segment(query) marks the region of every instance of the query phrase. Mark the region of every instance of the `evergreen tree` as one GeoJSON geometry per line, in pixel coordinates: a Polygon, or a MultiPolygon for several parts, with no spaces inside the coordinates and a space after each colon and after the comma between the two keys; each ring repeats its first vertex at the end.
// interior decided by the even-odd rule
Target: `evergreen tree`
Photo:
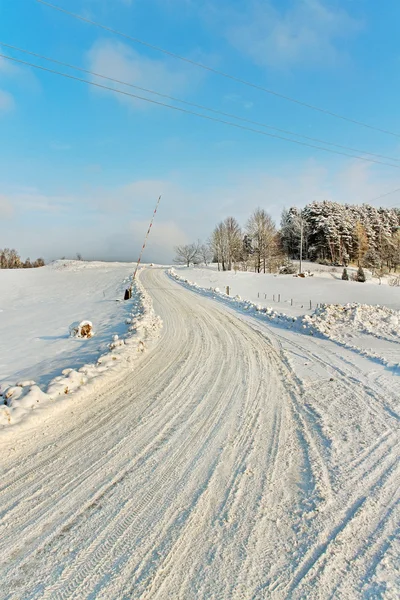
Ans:
{"type": "Polygon", "coordinates": [[[349,276],[347,270],[347,268],[344,268],[342,274],[342,280],[348,281],[349,280],[349,276]]]}
{"type": "Polygon", "coordinates": [[[360,265],[359,267],[356,275],[356,281],[360,282],[364,282],[366,281],[366,277],[363,269],[360,265]]]}

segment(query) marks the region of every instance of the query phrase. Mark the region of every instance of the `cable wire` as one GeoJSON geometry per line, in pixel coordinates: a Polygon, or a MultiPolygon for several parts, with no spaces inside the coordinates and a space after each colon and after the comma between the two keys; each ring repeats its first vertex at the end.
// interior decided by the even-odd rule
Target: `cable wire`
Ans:
{"type": "Polygon", "coordinates": [[[230,113],[211,108],[200,104],[187,101],[124,81],[114,78],[52,58],[9,44],[0,41],[1,46],[23,53],[69,68],[97,77],[149,93],[164,98],[190,106],[211,112],[225,117],[237,119],[239,121],[266,128],[271,130],[305,139],[311,141],[367,155],[394,161],[400,161],[400,158],[393,157],[370,152],[323,140],[323,139],[306,136],[292,131],[279,128],[257,121],[249,119],[230,113]]]}
{"type": "Polygon", "coordinates": [[[393,168],[400,169],[400,166],[385,162],[354,155],[297,140],[295,140],[242,125],[186,109],[134,94],[84,79],[45,67],[0,53],[0,56],[8,60],[35,68],[39,70],[47,72],[102,89],[108,90],[125,96],[130,97],[150,103],[154,105],[165,107],[175,111],[194,116],[210,121],[224,124],[238,129],[255,133],[268,137],[285,141],[299,145],[316,149],[329,153],[336,154],[363,161],[388,166],[393,168]]]}
{"type": "Polygon", "coordinates": [[[244,85],[264,92],[274,96],[318,112],[373,130],[396,137],[400,137],[400,134],[381,128],[347,117],[312,104],[307,103],[294,98],[232,75],[204,64],[182,56],[142,40],[119,31],[115,29],[72,12],[43,0],[36,0],[37,2],[74,18],[95,26],[136,43],[165,54],[175,59],[180,60],[202,69],[244,85]]]}
{"type": "Polygon", "coordinates": [[[369,202],[373,202],[385,197],[394,193],[399,192],[400,192],[400,188],[397,188],[397,189],[390,191],[379,196],[369,201],[369,202]]]}

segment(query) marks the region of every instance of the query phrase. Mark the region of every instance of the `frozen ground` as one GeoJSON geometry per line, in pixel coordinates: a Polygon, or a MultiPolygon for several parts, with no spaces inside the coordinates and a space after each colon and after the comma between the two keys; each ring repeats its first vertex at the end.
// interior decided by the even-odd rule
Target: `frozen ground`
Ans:
{"type": "Polygon", "coordinates": [[[247,311],[255,312],[271,321],[276,319],[294,329],[307,329],[309,333],[326,336],[338,343],[381,361],[385,364],[400,368],[400,288],[391,287],[387,284],[379,285],[376,279],[365,284],[349,281],[342,281],[337,273],[332,274],[328,268],[317,266],[313,277],[300,278],[287,275],[258,274],[247,272],[221,272],[213,266],[206,268],[195,268],[175,267],[172,271],[199,291],[247,311]],[[229,299],[226,294],[229,285],[229,299]]]}
{"type": "Polygon", "coordinates": [[[322,336],[310,335],[311,328],[288,328],[288,319],[268,319],[218,295],[193,290],[169,278],[162,269],[146,269],[139,276],[164,324],[160,337],[139,359],[84,397],[78,393],[34,429],[9,428],[0,435],[1,468],[0,511],[0,597],[9,600],[101,598],[153,600],[251,600],[397,599],[400,595],[399,544],[400,496],[399,371],[322,336]]]}
{"type": "MultiPolygon", "coordinates": [[[[271,306],[275,309],[290,315],[310,314],[319,303],[336,304],[358,303],[372,305],[382,305],[393,309],[400,310],[400,288],[391,287],[387,284],[379,285],[377,279],[369,280],[364,284],[351,281],[341,281],[341,275],[342,269],[338,268],[339,272],[331,273],[330,269],[319,265],[314,265],[314,277],[299,278],[288,275],[258,274],[251,272],[218,272],[214,266],[207,268],[198,268],[174,267],[177,273],[203,287],[218,287],[222,292],[226,292],[226,286],[230,286],[230,296],[238,295],[252,302],[265,306],[271,306]],[[312,308],[310,311],[310,300],[312,308]]],[[[312,263],[304,263],[311,268],[312,263]]]]}
{"type": "Polygon", "coordinates": [[[130,285],[133,265],[116,263],[68,261],[58,261],[49,266],[39,269],[8,271],[0,271],[0,279],[7,284],[1,288],[0,339],[1,364],[0,379],[0,429],[9,427],[32,418],[34,410],[36,422],[57,405],[91,382],[91,391],[102,384],[104,375],[126,368],[128,362],[131,366],[138,353],[144,351],[146,342],[157,335],[162,323],[153,313],[150,299],[144,291],[139,281],[134,284],[132,301],[126,302],[122,301],[125,289],[130,285]],[[94,335],[89,340],[70,336],[70,323],[83,321],[86,316],[94,324],[94,335]],[[100,375],[102,380],[93,383],[100,375]]]}
{"type": "Polygon", "coordinates": [[[115,302],[122,299],[125,286],[123,281],[132,274],[134,266],[130,264],[69,261],[58,261],[41,269],[0,270],[0,383],[5,381],[34,380],[43,386],[67,367],[81,367],[84,363],[93,362],[106,349],[114,334],[124,334],[127,330],[126,320],[130,308],[123,302],[115,302]],[[79,340],[69,336],[69,327],[74,321],[91,320],[94,324],[95,336],[88,340],[79,340]]]}

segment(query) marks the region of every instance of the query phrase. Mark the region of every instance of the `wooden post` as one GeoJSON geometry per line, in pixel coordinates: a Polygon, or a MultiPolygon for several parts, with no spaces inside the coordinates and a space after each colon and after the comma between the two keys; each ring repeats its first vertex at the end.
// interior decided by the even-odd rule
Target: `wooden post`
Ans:
{"type": "Polygon", "coordinates": [[[273,300],[275,303],[275,295],[273,295],[273,300]]]}
{"type": "Polygon", "coordinates": [[[291,299],[291,306],[293,306],[293,299],[291,299]]]}
{"type": "Polygon", "coordinates": [[[278,302],[280,302],[281,295],[279,293],[278,296],[278,302]]]}
{"type": "Polygon", "coordinates": [[[312,308],[312,302],[310,299],[310,311],[312,308]]]}
{"type": "Polygon", "coordinates": [[[267,297],[267,294],[265,292],[264,296],[266,300],[267,297]]]}
{"type": "Polygon", "coordinates": [[[260,297],[260,293],[258,291],[258,299],[260,297]]]}
{"type": "Polygon", "coordinates": [[[226,293],[229,297],[230,290],[229,286],[226,286],[226,293]]]}

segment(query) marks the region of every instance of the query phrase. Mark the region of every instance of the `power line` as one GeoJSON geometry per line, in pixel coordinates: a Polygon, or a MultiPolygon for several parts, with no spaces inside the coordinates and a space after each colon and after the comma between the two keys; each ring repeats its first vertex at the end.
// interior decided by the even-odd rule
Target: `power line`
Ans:
{"type": "Polygon", "coordinates": [[[390,191],[379,196],[369,201],[372,202],[373,202],[385,197],[389,195],[393,194],[397,192],[400,192],[400,188],[397,188],[397,189],[390,191]]]}
{"type": "Polygon", "coordinates": [[[393,157],[370,152],[323,140],[323,139],[306,136],[292,131],[279,128],[257,121],[249,119],[230,113],[211,108],[200,104],[187,101],[124,81],[101,74],[52,58],[6,43],[0,41],[0,45],[35,57],[44,60],[69,68],[97,77],[136,89],[190,106],[204,110],[226,117],[236,119],[243,122],[262,127],[311,141],[367,155],[394,161],[400,161],[400,158],[393,157]]]}
{"type": "Polygon", "coordinates": [[[167,55],[175,59],[180,60],[207,71],[269,94],[318,112],[373,130],[396,137],[400,137],[400,134],[383,129],[339,114],[317,106],[299,100],[294,98],[232,75],[182,56],[162,48],[140,39],[121,32],[115,29],[79,15],[45,1],[46,0],[36,0],[37,2],[74,18],[95,26],[136,43],[167,55]]]}
{"type": "Polygon", "coordinates": [[[393,168],[400,169],[400,165],[395,165],[388,163],[346,153],[316,145],[288,138],[275,134],[268,133],[264,131],[206,115],[193,111],[134,94],[84,79],[78,77],[25,61],[0,53],[0,56],[8,60],[54,74],[73,80],[81,82],[98,88],[107,90],[129,97],[144,101],[158,106],[162,106],[173,110],[214,122],[221,123],[241,130],[248,131],[272,138],[285,141],[299,145],[316,149],[329,153],[336,154],[363,161],[388,166],[393,168]]]}

